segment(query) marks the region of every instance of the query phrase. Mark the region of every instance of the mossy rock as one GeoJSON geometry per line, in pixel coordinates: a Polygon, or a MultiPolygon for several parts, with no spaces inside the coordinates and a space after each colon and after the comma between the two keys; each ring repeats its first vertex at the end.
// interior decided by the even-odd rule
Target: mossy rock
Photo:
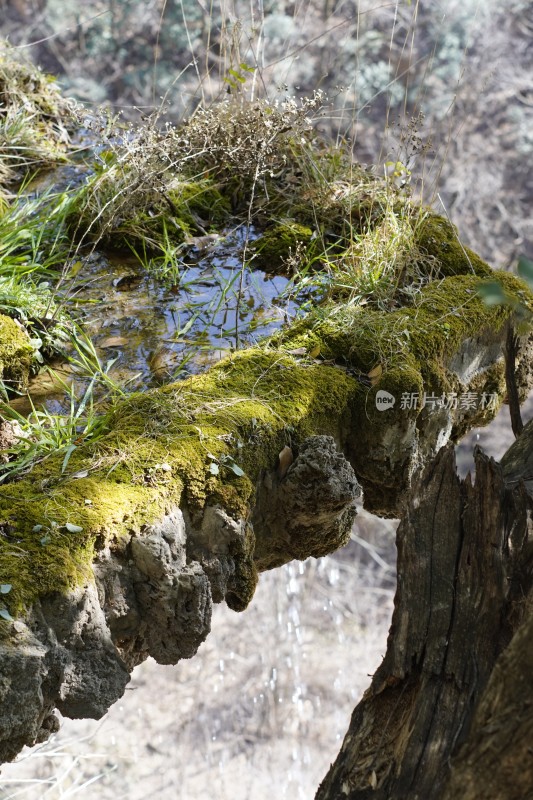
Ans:
{"type": "MultiPolygon", "coordinates": [[[[372,474],[374,444],[386,452],[386,437],[393,428],[418,433],[419,409],[394,407],[385,418],[374,403],[378,390],[395,394],[454,391],[460,381],[448,363],[467,341],[490,334],[499,342],[504,327],[516,312],[512,304],[487,307],[478,293],[480,278],[494,276],[488,265],[461,244],[452,225],[438,215],[411,215],[407,198],[390,197],[388,185],[357,172],[361,182],[320,174],[312,186],[306,185],[298,165],[292,162],[285,173],[268,175],[267,185],[277,180],[279,202],[287,185],[297,186],[274,223],[267,219],[262,235],[253,244],[252,266],[277,273],[300,246],[307,264],[320,263],[325,241],[346,248],[356,232],[377,225],[385,212],[399,215],[416,235],[412,258],[434,262],[433,280],[402,306],[383,312],[375,304],[319,307],[262,346],[237,352],[202,375],[120,401],[107,418],[108,431],[99,441],[77,444],[64,468],[65,451],[53,454],[18,481],[0,487],[0,577],[14,587],[5,601],[17,613],[43,595],[70,590],[87,580],[96,551],[108,546],[118,550],[177,506],[184,507],[194,524],[210,503],[221,507],[234,517],[247,520],[257,486],[265,471],[274,469],[281,448],[318,434],[327,434],[349,452],[356,469],[378,492],[381,473],[372,474]],[[235,463],[243,474],[230,469],[235,463]]],[[[186,242],[188,236],[227,223],[233,203],[235,170],[222,179],[215,168],[198,179],[161,167],[157,150],[148,154],[146,165],[157,164],[150,176],[113,152],[102,160],[102,171],[81,190],[74,222],[83,237],[88,233],[114,247],[140,243],[148,251],[186,242]]],[[[3,336],[5,355],[0,354],[5,379],[24,381],[31,359],[31,346],[15,323],[7,319],[3,336]]],[[[237,564],[235,600],[241,608],[253,592],[256,577],[252,563],[253,535],[250,531],[237,564]]],[[[531,312],[533,305],[526,286],[512,276],[501,275],[509,296],[531,312]]],[[[504,393],[497,366],[480,376],[477,387],[495,387],[499,397],[504,393]]],[[[254,199],[263,204],[261,180],[239,208],[250,213],[254,199]]],[[[404,471],[398,485],[411,474],[410,453],[397,462],[404,471]]],[[[393,465],[385,476],[385,495],[396,478],[393,465]]],[[[470,415],[462,429],[473,423],[470,415]]]]}
{"type": "Polygon", "coordinates": [[[102,173],[89,182],[79,194],[71,213],[69,222],[73,235],[84,240],[88,237],[117,252],[134,250],[141,253],[161,253],[186,241],[187,237],[204,233],[206,229],[216,231],[227,222],[230,214],[230,205],[215,183],[208,179],[190,180],[178,175],[170,178],[167,186],[151,186],[152,179],[147,178],[145,183],[131,174],[132,185],[126,190],[130,176],[128,169],[116,169],[115,156],[111,154],[104,167],[102,173]]]}
{"type": "Polygon", "coordinates": [[[300,258],[306,264],[310,264],[322,249],[316,236],[310,228],[293,220],[284,220],[267,228],[253,244],[253,254],[252,266],[268,273],[280,274],[288,271],[287,263],[290,257],[297,258],[300,250],[300,258]]]}
{"type": "Polygon", "coordinates": [[[10,317],[0,315],[0,379],[7,390],[19,391],[26,388],[33,359],[33,350],[26,332],[10,317]]]}
{"type": "Polygon", "coordinates": [[[177,216],[184,221],[194,231],[198,231],[198,224],[199,220],[208,227],[217,227],[226,223],[231,212],[231,205],[229,199],[222,194],[218,186],[209,179],[195,180],[182,180],[178,178],[169,185],[167,196],[176,210],[177,216]]]}
{"type": "MultiPolygon", "coordinates": [[[[479,291],[481,279],[471,274],[454,276],[430,284],[422,290],[415,305],[388,312],[365,307],[343,309],[340,305],[334,314],[319,309],[292,325],[289,331],[276,334],[271,343],[290,352],[300,352],[329,363],[337,363],[360,380],[366,391],[361,394],[357,407],[370,427],[383,425],[383,413],[377,409],[374,400],[378,391],[387,391],[399,400],[403,395],[443,393],[460,390],[461,382],[450,366],[453,355],[459,351],[464,342],[503,337],[503,327],[514,315],[513,305],[490,306],[484,303],[479,291]]],[[[499,277],[508,296],[521,305],[521,315],[533,314],[533,297],[522,280],[502,272],[499,277]]],[[[475,387],[479,391],[504,397],[505,391],[503,360],[491,370],[481,371],[475,387]]],[[[483,409],[455,431],[463,432],[474,424],[485,425],[494,415],[494,410],[483,409]]],[[[387,414],[387,423],[398,422],[405,413],[398,405],[387,414]]]]}
{"type": "MultiPolygon", "coordinates": [[[[340,437],[339,428],[347,423],[352,394],[359,390],[353,378],[334,369],[316,366],[303,370],[292,356],[253,348],[223,361],[207,373],[164,388],[136,395],[119,404],[109,420],[109,434],[95,444],[80,445],[71,455],[67,473],[60,472],[64,454],[60,453],[37,465],[25,479],[0,487],[0,573],[3,582],[14,585],[7,601],[13,613],[19,613],[39,596],[56,591],[64,592],[86,581],[96,549],[109,544],[120,549],[132,535],[160,519],[169,507],[184,502],[193,517],[201,513],[207,503],[225,503],[230,512],[244,514],[252,501],[255,483],[266,464],[275,467],[277,455],[287,441],[289,429],[298,440],[315,431],[340,437]],[[245,473],[243,478],[224,465],[225,455],[236,461],[245,473]],[[209,473],[213,456],[221,461],[219,476],[209,473]],[[87,477],[72,477],[87,469],[87,477]],[[162,469],[161,464],[170,465],[171,470],[162,469]]],[[[245,553],[240,576],[256,588],[245,553]]],[[[241,599],[250,595],[244,586],[233,588],[241,599]]]]}
{"type": "MultiPolygon", "coordinates": [[[[385,416],[375,408],[376,393],[384,389],[399,398],[405,393],[453,391],[461,385],[449,362],[465,342],[488,335],[501,342],[505,325],[515,312],[511,306],[487,307],[477,292],[479,277],[459,274],[425,287],[417,306],[386,313],[367,308],[348,308],[339,316],[318,310],[271,339],[269,345],[239,351],[201,375],[159,389],[134,395],[118,404],[108,420],[108,433],[97,442],[79,446],[71,455],[67,473],[61,471],[64,453],[53,455],[20,481],[0,487],[0,519],[5,533],[0,539],[0,572],[3,582],[14,584],[8,600],[16,611],[28,606],[38,595],[69,589],[85,580],[96,549],[108,544],[121,548],[133,534],[161,518],[171,506],[184,504],[193,519],[200,518],[206,505],[220,505],[235,517],[246,518],[253,503],[255,487],[264,469],[274,469],[281,448],[317,434],[327,434],[352,449],[356,473],[365,476],[373,444],[395,426],[415,425],[420,409],[402,410],[399,405],[385,416]],[[381,370],[373,381],[368,376],[378,365],[381,370]],[[237,474],[230,467],[234,462],[241,468],[237,474]],[[67,525],[81,528],[70,533],[67,525]],[[216,474],[209,467],[218,462],[216,474]]],[[[532,311],[533,301],[523,282],[509,275],[500,276],[508,293],[532,311]]],[[[481,373],[475,388],[504,393],[500,365],[481,373]]],[[[255,585],[248,555],[242,565],[242,577],[255,585]]],[[[242,586],[235,589],[242,602],[248,590],[242,586]]],[[[470,414],[464,428],[480,418],[470,414]]]]}
{"type": "Polygon", "coordinates": [[[441,277],[466,274],[488,277],[493,275],[493,271],[487,263],[474,252],[462,244],[458,237],[457,230],[453,224],[439,215],[429,214],[421,224],[417,236],[417,243],[422,256],[429,256],[434,259],[441,277]]]}

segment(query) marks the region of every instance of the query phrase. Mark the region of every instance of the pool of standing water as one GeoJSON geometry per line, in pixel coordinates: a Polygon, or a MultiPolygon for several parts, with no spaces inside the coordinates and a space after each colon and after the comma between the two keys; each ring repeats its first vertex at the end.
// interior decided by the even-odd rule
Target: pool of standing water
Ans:
{"type": "MultiPolygon", "coordinates": [[[[289,282],[287,277],[254,270],[242,260],[247,237],[251,241],[258,233],[239,227],[220,236],[200,237],[181,249],[173,260],[152,259],[145,269],[135,256],[110,256],[96,252],[74,261],[58,289],[58,299],[92,341],[102,365],[108,367],[109,376],[130,391],[147,388],[181,379],[204,370],[235,350],[252,345],[286,324],[297,313],[297,305],[287,290],[289,282]]],[[[15,399],[11,405],[20,413],[29,413],[31,406],[28,395],[36,408],[43,405],[52,413],[64,413],[68,400],[63,389],[47,369],[43,369],[30,383],[27,395],[15,399]]],[[[68,383],[75,379],[83,392],[84,381],[74,374],[68,361],[57,361],[52,367],[57,376],[68,383]]]]}

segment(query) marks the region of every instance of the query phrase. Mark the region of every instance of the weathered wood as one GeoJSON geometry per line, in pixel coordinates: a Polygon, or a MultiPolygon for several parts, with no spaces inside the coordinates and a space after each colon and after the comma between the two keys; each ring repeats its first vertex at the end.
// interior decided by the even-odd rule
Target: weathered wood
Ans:
{"type": "Polygon", "coordinates": [[[516,378],[516,360],[519,349],[519,340],[515,333],[513,326],[509,324],[508,327],[505,348],[505,377],[512,429],[516,438],[520,435],[524,427],[521,415],[520,406],[519,393],[516,378]]]}
{"type": "Polygon", "coordinates": [[[530,420],[525,426],[519,438],[515,441],[504,455],[501,461],[507,485],[511,487],[516,486],[523,480],[527,492],[533,497],[533,420],[530,420]]]}
{"type": "Polygon", "coordinates": [[[497,663],[476,711],[467,741],[453,764],[451,776],[443,794],[441,800],[519,800],[531,800],[533,796],[533,598],[529,598],[529,611],[524,622],[497,663]]]}
{"type": "MultiPolygon", "coordinates": [[[[318,791],[317,800],[346,797],[352,800],[418,800],[466,797],[461,791],[446,793],[453,756],[466,741],[475,749],[475,738],[469,734],[473,712],[487,685],[496,662],[521,618],[515,609],[519,593],[524,591],[523,575],[531,502],[523,487],[507,488],[501,467],[479,451],[476,455],[476,479],[461,481],[456,474],[453,448],[447,448],[426,468],[412,494],[408,510],[398,529],[398,587],[387,653],[361,703],[356,707],[340,753],[318,791]]],[[[498,690],[493,690],[487,703],[498,703],[498,690]]],[[[471,797],[495,797],[489,791],[471,797]]],[[[471,749],[463,758],[472,764],[471,749]]],[[[453,780],[460,782],[464,767],[453,780]]]]}

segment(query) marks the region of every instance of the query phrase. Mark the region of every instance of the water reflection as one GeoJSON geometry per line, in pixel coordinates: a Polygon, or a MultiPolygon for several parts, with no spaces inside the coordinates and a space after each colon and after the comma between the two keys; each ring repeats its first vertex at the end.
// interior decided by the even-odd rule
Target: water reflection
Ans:
{"type": "MultiPolygon", "coordinates": [[[[143,269],[136,258],[107,256],[100,253],[94,253],[74,263],[59,288],[58,299],[93,341],[102,365],[113,362],[108,374],[132,391],[180,379],[204,370],[238,348],[249,346],[283,326],[298,311],[295,301],[286,290],[289,284],[288,277],[252,270],[241,260],[244,236],[257,237],[255,231],[239,227],[213,242],[207,250],[193,244],[179,256],[171,271],[167,263],[163,273],[156,258],[150,265],[150,271],[143,269]]],[[[64,412],[64,393],[48,372],[43,371],[30,383],[29,392],[35,405],[44,404],[53,413],[64,412]]],[[[75,378],[69,362],[58,362],[52,365],[60,378],[69,382],[75,378]]],[[[18,398],[12,405],[21,413],[31,410],[26,398],[18,398]]]]}

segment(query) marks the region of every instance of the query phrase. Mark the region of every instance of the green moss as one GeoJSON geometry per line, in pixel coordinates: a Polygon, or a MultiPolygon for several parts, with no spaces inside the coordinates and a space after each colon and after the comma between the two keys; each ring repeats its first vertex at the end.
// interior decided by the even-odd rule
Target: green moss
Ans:
{"type": "MultiPolygon", "coordinates": [[[[513,305],[488,306],[478,293],[480,278],[472,274],[453,276],[427,285],[418,295],[416,304],[387,313],[364,307],[339,307],[316,311],[291,327],[290,332],[276,335],[274,342],[288,350],[304,350],[310,353],[319,349],[321,358],[337,362],[356,374],[366,389],[360,400],[359,410],[370,423],[383,424],[383,415],[375,407],[374,397],[377,391],[385,389],[398,398],[404,393],[443,393],[456,390],[460,382],[447,368],[448,359],[457,351],[465,340],[488,331],[498,331],[514,313],[513,305]],[[372,377],[368,375],[376,368],[382,373],[372,377]]],[[[505,273],[498,276],[510,298],[521,304],[525,310],[533,311],[533,298],[523,281],[505,273]]],[[[499,382],[490,374],[485,381],[499,382]]],[[[388,420],[402,411],[397,407],[388,420]]]]}
{"type": "Polygon", "coordinates": [[[254,255],[253,266],[269,273],[279,273],[285,269],[287,259],[291,256],[295,256],[299,248],[304,248],[305,253],[304,260],[311,261],[318,251],[317,241],[313,239],[312,229],[293,220],[285,220],[267,228],[254,243],[253,248],[254,255]]]}
{"type": "MultiPolygon", "coordinates": [[[[61,454],[37,465],[24,480],[0,487],[0,520],[4,525],[0,543],[0,580],[14,586],[6,600],[15,613],[40,595],[68,588],[86,579],[95,549],[109,542],[116,547],[179,503],[185,503],[194,520],[207,503],[221,504],[231,514],[244,518],[253,500],[254,489],[263,469],[274,468],[282,446],[322,432],[342,441],[355,438],[360,444],[371,440],[374,427],[383,427],[383,414],[375,409],[375,393],[383,388],[399,399],[403,393],[443,392],[458,388],[458,381],[446,366],[463,342],[488,330],[500,330],[514,310],[511,305],[486,306],[478,294],[479,278],[474,275],[455,275],[424,287],[415,305],[385,313],[370,308],[350,307],[317,310],[272,340],[270,347],[239,351],[205,373],[163,388],[131,396],[116,407],[107,436],[95,443],[79,447],[70,457],[69,474],[88,469],[88,477],[73,480],[61,475],[61,454]],[[66,522],[82,527],[82,532],[67,533],[66,522]],[[209,469],[214,460],[221,467],[216,477],[209,469]],[[246,473],[240,477],[230,467],[235,463],[246,473]],[[367,375],[378,366],[378,374],[367,375]]],[[[230,593],[235,608],[245,606],[258,579],[253,562],[253,535],[251,531],[237,554],[236,575],[230,593]]],[[[524,284],[513,276],[500,275],[505,291],[526,309],[533,309],[532,299],[524,284]]],[[[504,391],[500,366],[481,377],[480,390],[504,391]]],[[[387,416],[387,424],[407,424],[420,410],[401,411],[399,403],[387,416]]]]}
{"type": "Polygon", "coordinates": [[[101,167],[101,172],[79,191],[70,216],[70,225],[76,236],[85,238],[89,230],[91,238],[101,241],[114,250],[127,250],[132,246],[140,252],[166,252],[170,246],[182,243],[190,235],[197,235],[213,227],[217,228],[228,220],[230,209],[229,202],[221,193],[214,182],[207,178],[190,180],[178,175],[169,178],[166,186],[149,175],[139,177],[133,167],[119,166],[115,155],[111,154],[101,167]]]}
{"type": "MultiPolygon", "coordinates": [[[[77,480],[61,476],[61,457],[48,459],[23,480],[0,487],[0,520],[5,534],[0,537],[0,581],[14,585],[7,599],[13,614],[30,605],[36,597],[54,591],[64,591],[87,578],[95,548],[110,542],[116,547],[130,535],[157,520],[171,507],[185,500],[192,515],[200,513],[206,502],[220,502],[233,513],[244,513],[264,464],[275,466],[277,456],[289,433],[298,440],[312,433],[338,434],[339,424],[346,423],[357,386],[353,378],[332,367],[311,366],[303,370],[292,357],[255,348],[221,362],[208,373],[158,390],[132,396],[117,406],[109,435],[95,444],[78,447],[69,460],[69,474],[88,468],[89,476],[77,480]],[[230,457],[246,472],[243,479],[224,466],[217,481],[208,472],[213,457],[230,457]],[[71,534],[65,528],[66,522],[82,527],[82,532],[71,534]]],[[[235,606],[247,602],[258,578],[253,563],[253,541],[250,537],[237,555],[236,577],[231,592],[235,606]]]]}
{"type": "Polygon", "coordinates": [[[89,477],[77,480],[59,480],[61,461],[57,458],[35,468],[30,478],[0,487],[0,573],[3,581],[14,584],[8,600],[13,613],[18,613],[38,596],[54,591],[65,591],[87,580],[93,558],[95,543],[100,546],[112,540],[116,547],[124,540],[163,513],[168,496],[160,487],[138,486],[116,481],[96,472],[89,477]],[[81,531],[72,533],[65,528],[66,523],[80,527],[81,531]],[[56,480],[50,480],[50,476],[56,476],[56,480]]]}
{"type": "Polygon", "coordinates": [[[26,387],[32,360],[33,350],[27,335],[13,319],[0,314],[0,379],[8,389],[20,390],[26,387]]]}
{"type": "Polygon", "coordinates": [[[226,222],[231,211],[229,200],[221,192],[217,185],[209,179],[185,180],[176,179],[169,187],[167,194],[173,206],[178,217],[185,220],[192,230],[198,231],[198,217],[205,226],[219,226],[226,222]]]}
{"type": "Polygon", "coordinates": [[[487,263],[471,250],[463,245],[458,238],[456,228],[447,219],[430,213],[423,221],[417,233],[417,244],[423,257],[429,256],[434,258],[438,267],[440,276],[444,277],[463,274],[474,274],[481,277],[490,276],[493,272],[487,263]]]}
{"type": "Polygon", "coordinates": [[[209,504],[222,506],[232,517],[237,518],[246,517],[249,507],[249,503],[254,494],[254,486],[250,480],[246,475],[241,477],[232,477],[232,469],[222,467],[223,475],[223,480],[215,480],[213,483],[213,488],[207,487],[209,504]]]}

